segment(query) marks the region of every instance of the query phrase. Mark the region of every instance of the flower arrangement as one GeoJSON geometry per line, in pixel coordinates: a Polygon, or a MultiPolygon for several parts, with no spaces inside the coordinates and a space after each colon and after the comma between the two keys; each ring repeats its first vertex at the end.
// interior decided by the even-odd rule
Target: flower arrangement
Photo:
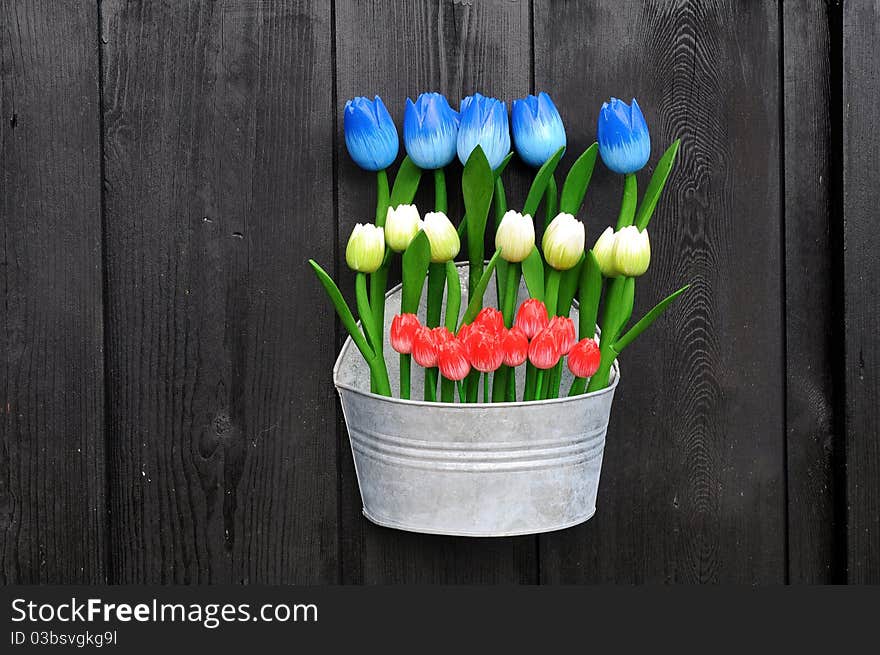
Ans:
{"type": "Polygon", "coordinates": [[[356,225],[344,250],[347,265],[356,272],[355,295],[360,327],[334,281],[316,262],[309,260],[357,349],[369,366],[371,392],[391,396],[385,349],[385,297],[390,264],[399,254],[402,262],[401,312],[392,318],[387,341],[399,357],[400,398],[409,400],[414,361],[424,377],[424,400],[446,403],[537,401],[598,391],[609,385],[613,362],[687,287],[671,294],[630,327],[636,281],[649,267],[652,252],[647,229],[674,162],[680,141],[673,142],[660,159],[639,203],[636,175],[650,159],[651,143],[647,125],[635,98],[630,105],[615,98],[601,105],[596,141],[572,163],[560,189],[555,176],[566,149],[566,132],[560,113],[546,92],[513,101],[509,120],[506,102],[477,93],[462,100],[457,112],[440,93],[423,93],[414,101],[406,99],[402,136],[407,154],[390,185],[387,170],[398,157],[399,132],[381,99],[355,98],[345,103],[344,130],[347,150],[359,167],[376,173],[377,195],[375,221],[356,225]],[[603,229],[591,249],[586,247],[586,228],[578,218],[598,155],[609,169],[623,176],[623,196],[616,226],[603,229]],[[511,158],[511,130],[514,150],[536,173],[522,209],[509,209],[502,176],[511,158]],[[464,213],[456,225],[449,219],[445,172],[457,157],[463,166],[461,188],[464,213]],[[422,215],[413,202],[425,170],[434,172],[434,208],[422,215]],[[464,247],[467,253],[467,302],[464,308],[456,258],[464,247]],[[484,247],[490,212],[494,219],[494,251],[487,259],[484,247]],[[498,307],[484,306],[485,295],[494,275],[498,307]],[[563,365],[572,373],[573,381],[567,389],[561,386],[563,365]],[[523,388],[517,389],[516,367],[525,367],[523,388]],[[518,303],[523,279],[529,297],[518,303]],[[418,318],[423,292],[426,296],[424,318],[418,318]],[[577,324],[570,316],[577,301],[577,324]]]}

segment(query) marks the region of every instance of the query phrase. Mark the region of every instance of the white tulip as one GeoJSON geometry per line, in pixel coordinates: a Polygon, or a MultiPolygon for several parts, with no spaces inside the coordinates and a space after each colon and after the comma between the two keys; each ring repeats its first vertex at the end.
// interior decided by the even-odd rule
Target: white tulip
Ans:
{"type": "Polygon", "coordinates": [[[614,264],[613,252],[614,248],[616,233],[612,227],[607,227],[600,236],[593,247],[592,251],[595,256],[602,274],[606,277],[615,277],[620,274],[614,264]]]}
{"type": "Polygon", "coordinates": [[[395,208],[389,207],[387,213],[386,221],[384,229],[386,244],[397,253],[405,250],[421,228],[421,221],[418,210],[415,205],[400,205],[395,208]]]}
{"type": "Polygon", "coordinates": [[[510,210],[505,213],[496,232],[495,243],[496,249],[501,249],[501,257],[508,262],[520,262],[527,258],[535,245],[535,232],[532,218],[529,214],[523,215],[516,211],[510,210]]]}
{"type": "Polygon", "coordinates": [[[381,266],[385,251],[384,229],[371,224],[362,224],[358,223],[354,228],[347,244],[345,256],[348,266],[356,271],[364,273],[373,273],[381,266]]]}
{"type": "Polygon", "coordinates": [[[631,277],[639,276],[645,273],[650,263],[650,244],[647,230],[640,231],[636,226],[628,226],[619,231],[615,237],[613,252],[614,266],[620,274],[631,277]]]}
{"type": "Polygon", "coordinates": [[[436,263],[442,263],[454,259],[460,251],[460,240],[456,229],[443,212],[431,212],[426,214],[423,221],[422,228],[428,237],[431,251],[431,262],[436,263]]]}
{"type": "Polygon", "coordinates": [[[567,270],[575,266],[579,261],[584,252],[585,236],[585,230],[583,224],[572,215],[567,213],[560,213],[553,220],[545,231],[542,242],[544,257],[548,264],[556,270],[567,270]]]}

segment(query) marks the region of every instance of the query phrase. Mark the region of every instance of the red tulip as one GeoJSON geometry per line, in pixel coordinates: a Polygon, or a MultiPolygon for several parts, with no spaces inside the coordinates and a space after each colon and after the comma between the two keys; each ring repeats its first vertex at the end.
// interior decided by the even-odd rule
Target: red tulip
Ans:
{"type": "Polygon", "coordinates": [[[549,322],[547,309],[543,302],[537,299],[531,298],[524,301],[520,306],[515,319],[515,325],[521,329],[528,339],[532,339],[542,330],[547,326],[549,322]]]}
{"type": "Polygon", "coordinates": [[[397,352],[403,354],[411,354],[413,345],[413,340],[416,330],[420,327],[420,323],[416,315],[409,313],[403,313],[395,316],[392,321],[390,329],[390,343],[392,348],[397,352]]]}
{"type": "Polygon", "coordinates": [[[600,364],[600,352],[599,348],[594,340],[590,338],[585,338],[578,342],[571,350],[568,357],[568,366],[570,370],[575,376],[585,378],[593,376],[597,370],[600,364]]]}
{"type": "Polygon", "coordinates": [[[502,335],[505,328],[503,316],[500,311],[492,307],[484,307],[478,314],[474,322],[474,326],[487,330],[497,336],[502,335]]]}
{"type": "Polygon", "coordinates": [[[465,342],[469,333],[473,326],[472,324],[464,324],[458,329],[457,339],[463,343],[465,342]]]}
{"type": "Polygon", "coordinates": [[[568,354],[573,346],[577,343],[577,338],[576,329],[572,319],[566,317],[556,316],[551,319],[548,327],[556,336],[561,356],[562,355],[568,354]]]}
{"type": "Polygon", "coordinates": [[[444,326],[442,326],[431,329],[431,335],[435,344],[439,349],[439,346],[447,342],[455,339],[451,332],[444,326]]]}
{"type": "Polygon", "coordinates": [[[506,334],[503,340],[502,347],[504,357],[503,361],[506,365],[514,367],[518,366],[525,362],[528,356],[529,342],[524,332],[518,327],[514,325],[506,334]]]}
{"type": "Polygon", "coordinates": [[[530,343],[528,357],[530,362],[539,369],[549,369],[555,366],[560,358],[559,347],[555,333],[548,328],[541,331],[530,343]]]}
{"type": "Polygon", "coordinates": [[[453,339],[440,345],[438,349],[438,363],[440,372],[445,378],[456,381],[463,380],[468,374],[471,368],[466,356],[465,348],[459,340],[453,339]]]}
{"type": "Polygon", "coordinates": [[[426,368],[431,368],[437,366],[437,347],[431,329],[421,325],[416,331],[413,340],[412,355],[417,364],[426,368]]]}
{"type": "Polygon", "coordinates": [[[464,343],[468,358],[473,368],[484,373],[495,371],[500,367],[503,361],[504,355],[500,337],[489,330],[474,326],[468,333],[466,342],[464,343]]]}

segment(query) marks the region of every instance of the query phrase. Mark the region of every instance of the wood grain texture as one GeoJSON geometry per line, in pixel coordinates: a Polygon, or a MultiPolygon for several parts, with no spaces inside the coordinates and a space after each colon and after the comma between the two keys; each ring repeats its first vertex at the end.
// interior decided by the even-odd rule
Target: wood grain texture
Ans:
{"type": "MultiPolygon", "coordinates": [[[[454,106],[465,96],[477,91],[511,101],[530,92],[530,3],[526,1],[486,0],[467,2],[456,0],[400,2],[339,0],[336,4],[337,110],[339,247],[343,248],[354,223],[373,216],[375,185],[373,176],[356,168],[345,150],[342,128],[342,111],[346,100],[357,95],[381,95],[401,130],[406,96],[415,99],[421,91],[442,91],[454,106]]],[[[340,430],[342,521],[341,525],[343,581],[350,583],[392,583],[415,582],[460,583],[527,583],[536,581],[535,538],[473,540],[420,535],[376,527],[363,519],[347,435],[343,425],[340,430]]],[[[518,164],[508,173],[511,207],[525,199],[527,172],[518,164]]],[[[460,218],[460,203],[451,200],[461,193],[457,173],[449,174],[450,215],[456,224],[460,218]]],[[[347,290],[353,288],[350,275],[342,269],[338,272],[347,290]]],[[[423,208],[433,202],[430,191],[418,197],[423,208]]]]}
{"type": "Polygon", "coordinates": [[[3,335],[2,376],[4,389],[0,410],[0,584],[49,583],[100,583],[105,581],[106,536],[100,186],[99,63],[96,3],[61,3],[51,0],[36,2],[0,2],[0,224],[5,237],[1,272],[4,302],[0,315],[3,335]]]}
{"type": "MultiPolygon", "coordinates": [[[[683,139],[677,164],[649,229],[654,255],[650,272],[637,286],[636,318],[670,291],[691,282],[691,290],[622,357],[622,375],[609,428],[596,517],[579,528],[541,537],[541,582],[704,582],[773,583],[785,579],[784,381],[779,142],[779,44],[777,3],[724,1],[580,3],[537,1],[535,7],[535,87],[552,90],[568,122],[570,148],[577,153],[594,140],[599,105],[610,96],[639,99],[652,134],[652,159],[639,177],[642,190],[660,153],[676,137],[683,139]]],[[[590,242],[616,218],[623,181],[599,165],[584,207],[590,242]]]]}
{"type": "Polygon", "coordinates": [[[878,98],[880,82],[877,77],[877,52],[880,47],[880,3],[860,0],[843,3],[843,125],[845,253],[846,403],[846,447],[848,582],[880,584],[880,374],[880,329],[877,324],[880,313],[880,239],[877,229],[877,162],[880,157],[880,120],[874,110],[865,106],[865,101],[878,98]]]}
{"type": "Polygon", "coordinates": [[[841,545],[835,542],[845,517],[837,516],[838,442],[842,437],[839,427],[842,416],[838,402],[842,397],[838,375],[843,348],[835,329],[839,320],[837,268],[834,255],[840,245],[841,220],[834,197],[838,193],[836,152],[832,138],[837,126],[832,125],[836,88],[831,86],[838,72],[833,69],[833,30],[839,27],[839,6],[822,0],[806,0],[783,4],[784,47],[785,275],[787,401],[786,409],[789,557],[789,580],[793,583],[820,584],[841,580],[844,572],[837,560],[841,545]]]}
{"type": "Polygon", "coordinates": [[[305,264],[309,255],[328,262],[333,258],[331,52],[330,8],[323,1],[127,2],[103,2],[106,201],[109,339],[110,435],[113,580],[120,583],[324,583],[337,581],[336,416],[330,372],[334,354],[333,313],[305,264]]]}

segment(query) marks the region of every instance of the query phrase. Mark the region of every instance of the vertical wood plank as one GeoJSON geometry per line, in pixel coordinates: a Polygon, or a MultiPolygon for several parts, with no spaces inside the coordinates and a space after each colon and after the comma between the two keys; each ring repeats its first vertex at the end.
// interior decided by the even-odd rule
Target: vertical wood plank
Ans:
{"type": "Polygon", "coordinates": [[[0,224],[4,233],[4,251],[0,265],[5,306],[0,311],[3,335],[2,376],[4,389],[0,407],[0,584],[52,583],[61,584],[105,582],[106,534],[102,301],[99,72],[96,3],[61,3],[50,0],[24,3],[0,2],[0,224]]]}
{"type": "MultiPolygon", "coordinates": [[[[785,576],[784,385],[779,140],[779,42],[777,3],[724,1],[578,3],[537,0],[535,7],[535,86],[553,92],[562,111],[580,118],[568,122],[571,152],[581,152],[595,137],[599,104],[610,96],[639,99],[652,134],[651,170],[664,148],[676,137],[683,139],[677,165],[650,228],[654,257],[650,273],[638,283],[636,317],[664,295],[689,281],[693,288],[622,357],[622,376],[609,429],[596,516],[583,526],[540,538],[542,582],[782,582],[785,576]]],[[[591,241],[616,218],[623,181],[599,165],[584,212],[591,241]]],[[[651,169],[639,174],[641,189],[647,185],[651,169]]]]}
{"type": "MultiPolygon", "coordinates": [[[[484,0],[469,3],[458,0],[399,2],[339,0],[336,5],[337,108],[339,247],[343,249],[354,223],[372,219],[375,194],[374,177],[356,167],[343,147],[342,114],[345,101],[353,96],[380,94],[393,115],[402,134],[402,119],[406,96],[414,99],[422,91],[444,92],[456,109],[461,98],[476,91],[510,101],[529,93],[531,64],[530,3],[526,1],[484,0]]],[[[474,540],[420,535],[376,527],[363,519],[347,434],[342,426],[340,439],[343,515],[341,530],[344,583],[397,583],[408,582],[473,583],[534,582],[536,573],[535,538],[474,540]]],[[[526,170],[511,165],[511,207],[524,198],[526,170]]],[[[456,174],[449,181],[451,198],[460,194],[456,174]]],[[[450,201],[450,215],[456,223],[460,219],[459,206],[450,201]]],[[[340,269],[340,276],[351,289],[351,275],[340,269]]],[[[432,196],[426,193],[423,200],[430,204],[432,196]]]]}
{"type": "Polygon", "coordinates": [[[332,262],[335,248],[332,197],[331,25],[328,3],[236,0],[175,3],[109,0],[103,4],[106,206],[109,308],[110,466],[114,581],[122,583],[324,583],[337,581],[336,418],[331,380],[334,342],[332,310],[305,264],[309,256],[332,262]]]}
{"type": "Polygon", "coordinates": [[[835,254],[840,242],[840,217],[833,199],[838,190],[833,133],[838,129],[833,112],[837,88],[832,86],[838,72],[833,67],[833,30],[839,27],[839,5],[820,0],[783,3],[785,164],[785,295],[787,396],[786,409],[788,485],[789,576],[791,583],[819,584],[837,581],[844,572],[839,569],[837,535],[841,533],[843,517],[835,515],[840,503],[837,493],[838,441],[841,415],[837,400],[840,395],[838,372],[844,348],[835,328],[839,319],[835,254]]]}
{"type": "Polygon", "coordinates": [[[848,582],[880,584],[880,427],[880,330],[876,321],[880,315],[880,237],[877,230],[877,162],[880,158],[880,120],[872,107],[880,91],[876,56],[880,43],[880,2],[865,0],[844,2],[843,43],[843,124],[845,251],[846,398],[846,447],[848,582]]]}

